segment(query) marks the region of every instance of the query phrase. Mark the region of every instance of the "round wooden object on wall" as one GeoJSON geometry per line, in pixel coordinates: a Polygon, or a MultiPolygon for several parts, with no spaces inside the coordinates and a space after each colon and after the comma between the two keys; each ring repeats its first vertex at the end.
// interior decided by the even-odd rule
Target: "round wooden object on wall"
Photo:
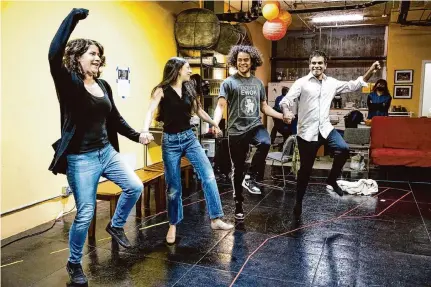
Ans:
{"type": "Polygon", "coordinates": [[[241,42],[243,36],[238,28],[228,23],[221,23],[220,26],[220,36],[216,46],[215,46],[214,50],[221,54],[226,55],[228,54],[231,47],[241,42]]]}
{"type": "Polygon", "coordinates": [[[175,24],[175,38],[179,46],[185,48],[194,48],[199,49],[210,48],[216,45],[220,34],[220,24],[216,15],[211,11],[207,9],[197,8],[193,8],[182,11],[177,17],[175,24]]]}

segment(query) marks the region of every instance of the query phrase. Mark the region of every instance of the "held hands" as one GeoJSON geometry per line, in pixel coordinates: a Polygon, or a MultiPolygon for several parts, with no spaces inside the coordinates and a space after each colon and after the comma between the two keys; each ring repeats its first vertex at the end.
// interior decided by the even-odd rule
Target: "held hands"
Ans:
{"type": "Polygon", "coordinates": [[[154,138],[152,134],[148,132],[143,132],[142,134],[141,132],[139,139],[139,143],[146,145],[150,143],[154,140],[154,138]]]}
{"type": "Polygon", "coordinates": [[[287,124],[290,124],[294,118],[296,116],[290,111],[287,110],[283,112],[283,122],[287,124]]]}
{"type": "Polygon", "coordinates": [[[220,128],[216,125],[215,124],[212,128],[212,132],[216,138],[219,137],[221,137],[223,134],[220,128]]]}

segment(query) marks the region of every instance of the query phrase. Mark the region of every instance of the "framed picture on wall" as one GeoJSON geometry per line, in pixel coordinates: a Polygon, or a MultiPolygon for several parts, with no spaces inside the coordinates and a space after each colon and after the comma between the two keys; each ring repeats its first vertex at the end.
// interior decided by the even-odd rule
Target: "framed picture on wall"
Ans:
{"type": "Polygon", "coordinates": [[[394,99],[411,99],[412,97],[412,87],[414,86],[408,85],[395,85],[394,88],[394,99]]]}
{"type": "Polygon", "coordinates": [[[413,70],[395,70],[395,83],[413,83],[413,70]]]}

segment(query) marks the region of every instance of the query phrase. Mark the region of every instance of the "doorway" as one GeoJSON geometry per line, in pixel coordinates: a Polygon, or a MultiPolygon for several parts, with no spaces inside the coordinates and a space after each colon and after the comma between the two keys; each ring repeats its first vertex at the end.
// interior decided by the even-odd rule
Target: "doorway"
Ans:
{"type": "Polygon", "coordinates": [[[424,60],[422,63],[422,76],[421,91],[421,95],[419,111],[419,116],[426,116],[431,117],[431,60],[424,60]]]}

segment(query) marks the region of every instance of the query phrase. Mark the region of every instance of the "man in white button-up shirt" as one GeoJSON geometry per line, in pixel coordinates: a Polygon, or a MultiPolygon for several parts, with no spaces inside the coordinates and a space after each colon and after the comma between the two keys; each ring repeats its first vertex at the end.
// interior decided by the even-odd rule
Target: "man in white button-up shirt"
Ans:
{"type": "Polygon", "coordinates": [[[298,116],[297,139],[300,156],[300,169],[298,173],[297,186],[297,194],[296,203],[294,209],[294,215],[299,216],[302,212],[302,200],[306,190],[313,165],[319,147],[323,144],[327,143],[330,148],[334,149],[334,162],[329,176],[327,182],[333,189],[336,193],[342,196],[343,192],[337,184],[336,181],[341,172],[342,168],[349,156],[349,150],[348,146],[341,136],[334,128],[330,122],[329,117],[330,106],[333,99],[336,94],[356,91],[362,87],[367,85],[366,83],[373,73],[380,68],[379,62],[375,62],[365,74],[355,80],[349,81],[340,81],[325,75],[324,72],[327,66],[327,57],[325,53],[321,51],[315,51],[310,55],[309,62],[310,73],[306,76],[299,79],[293,84],[288,93],[283,99],[280,104],[282,108],[285,122],[290,122],[294,116],[290,109],[293,105],[294,99],[299,98],[298,111],[298,116]]]}

